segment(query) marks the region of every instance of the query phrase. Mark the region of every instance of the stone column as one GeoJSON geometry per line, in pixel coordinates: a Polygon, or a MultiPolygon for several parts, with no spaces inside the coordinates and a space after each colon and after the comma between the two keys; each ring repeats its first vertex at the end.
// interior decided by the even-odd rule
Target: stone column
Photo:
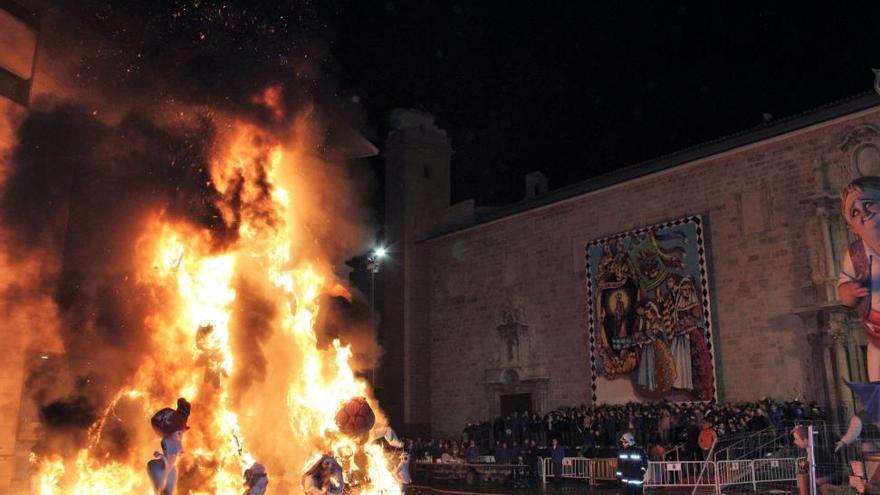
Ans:
{"type": "Polygon", "coordinates": [[[801,309],[795,313],[803,318],[808,327],[815,325],[815,333],[811,332],[807,338],[813,350],[814,367],[812,365],[812,375],[814,382],[818,386],[824,385],[824,390],[815,390],[825,396],[826,404],[834,422],[846,422],[854,410],[853,394],[843,380],[858,381],[864,377],[864,361],[861,357],[859,343],[862,338],[861,323],[853,310],[838,303],[832,303],[801,309]]]}
{"type": "MultiPolygon", "coordinates": [[[[838,324],[843,323],[837,318],[833,318],[837,322],[831,322],[832,326],[829,330],[829,334],[831,338],[831,347],[832,359],[835,365],[836,372],[834,377],[838,398],[838,409],[839,411],[838,422],[843,422],[853,414],[854,410],[854,406],[851,392],[844,382],[844,380],[850,380],[849,368],[844,347],[846,343],[846,327],[838,324]]],[[[838,317],[843,316],[838,314],[838,317]]]]}

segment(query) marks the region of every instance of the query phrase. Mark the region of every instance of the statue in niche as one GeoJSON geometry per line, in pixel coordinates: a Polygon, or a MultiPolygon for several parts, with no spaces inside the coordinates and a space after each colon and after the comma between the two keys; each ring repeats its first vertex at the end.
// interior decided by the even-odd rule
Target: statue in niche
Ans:
{"type": "Polygon", "coordinates": [[[527,328],[522,322],[523,316],[523,312],[521,308],[515,309],[505,309],[502,313],[502,323],[497,326],[497,331],[506,351],[506,359],[502,360],[507,363],[514,363],[518,361],[520,353],[520,342],[527,328]]]}

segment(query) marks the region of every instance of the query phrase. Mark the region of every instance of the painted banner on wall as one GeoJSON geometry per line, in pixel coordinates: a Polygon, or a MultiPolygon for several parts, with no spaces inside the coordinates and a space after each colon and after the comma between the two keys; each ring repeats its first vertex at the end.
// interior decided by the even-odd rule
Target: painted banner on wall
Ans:
{"type": "Polygon", "coordinates": [[[591,241],[585,247],[588,291],[592,386],[593,403],[617,403],[665,399],[676,402],[716,400],[716,381],[711,322],[711,301],[703,240],[703,223],[700,216],[692,216],[591,241]]]}

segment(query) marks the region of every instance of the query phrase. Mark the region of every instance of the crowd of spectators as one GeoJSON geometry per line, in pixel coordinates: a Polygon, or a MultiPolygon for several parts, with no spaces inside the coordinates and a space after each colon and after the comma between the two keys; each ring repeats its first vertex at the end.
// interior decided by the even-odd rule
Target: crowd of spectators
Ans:
{"type": "Polygon", "coordinates": [[[706,454],[697,441],[702,430],[711,429],[717,438],[722,439],[735,435],[758,431],[773,427],[783,431],[798,422],[825,420],[825,414],[814,401],[806,404],[796,399],[788,402],[766,399],[754,402],[718,404],[696,402],[692,403],[671,403],[663,402],[571,407],[559,409],[543,414],[529,412],[515,413],[486,422],[468,424],[458,439],[416,439],[407,443],[413,459],[437,462],[474,462],[482,456],[493,456],[496,463],[532,464],[535,458],[550,456],[555,440],[568,456],[601,457],[603,450],[616,448],[618,437],[628,431],[634,435],[638,445],[644,448],[654,460],[661,460],[666,453],[676,448],[679,460],[699,459],[706,454]]]}

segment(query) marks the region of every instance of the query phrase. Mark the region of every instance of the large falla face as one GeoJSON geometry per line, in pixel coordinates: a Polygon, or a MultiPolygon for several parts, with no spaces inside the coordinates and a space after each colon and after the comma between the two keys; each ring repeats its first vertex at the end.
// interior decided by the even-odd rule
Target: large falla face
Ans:
{"type": "Polygon", "coordinates": [[[854,190],[845,197],[844,216],[852,231],[857,235],[870,247],[875,251],[880,251],[880,190],[868,189],[864,190],[854,190]]]}

